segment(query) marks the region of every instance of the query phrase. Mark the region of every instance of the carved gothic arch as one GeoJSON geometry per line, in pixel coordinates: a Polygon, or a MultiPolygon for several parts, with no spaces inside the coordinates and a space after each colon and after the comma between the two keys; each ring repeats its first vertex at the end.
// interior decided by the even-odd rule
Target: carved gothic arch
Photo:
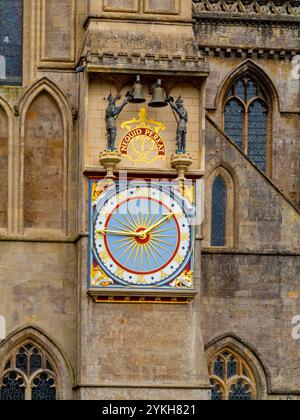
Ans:
{"type": "MultiPolygon", "coordinates": [[[[12,201],[13,202],[12,196],[13,194],[12,179],[13,181],[13,171],[14,147],[14,143],[13,138],[14,140],[13,132],[14,128],[13,117],[13,112],[12,108],[8,102],[2,97],[0,97],[0,107],[6,115],[8,123],[8,145],[7,143],[8,151],[8,165],[7,178],[8,192],[8,196],[7,205],[9,209],[13,207],[12,201]]],[[[12,220],[12,216],[11,212],[7,212],[7,232],[11,233],[13,224],[12,220]]]]}
{"type": "Polygon", "coordinates": [[[69,101],[64,94],[57,85],[47,78],[44,78],[37,81],[25,91],[19,100],[15,107],[15,112],[21,116],[21,123],[23,123],[26,116],[27,111],[31,104],[34,100],[41,92],[45,91],[54,99],[58,106],[61,112],[63,120],[64,129],[68,131],[71,129],[73,117],[76,113],[69,101]]]}
{"type": "MultiPolygon", "coordinates": [[[[68,100],[61,90],[50,80],[46,78],[44,78],[35,82],[21,97],[15,108],[16,115],[20,116],[20,148],[21,170],[20,177],[22,181],[20,185],[24,185],[24,154],[26,118],[29,109],[31,105],[39,95],[45,92],[53,99],[59,110],[62,119],[63,129],[64,158],[63,191],[63,213],[65,216],[68,212],[69,176],[70,146],[72,135],[73,120],[76,116],[76,111],[71,106],[68,100]]],[[[21,212],[20,217],[20,222],[21,232],[24,233],[24,216],[23,212],[24,202],[24,191],[20,191],[21,212]]],[[[67,222],[68,216],[63,218],[63,236],[68,235],[68,224],[67,222]]]]}
{"type": "Polygon", "coordinates": [[[58,398],[62,400],[68,400],[72,399],[72,386],[74,382],[74,376],[71,365],[66,355],[59,348],[55,341],[48,337],[42,329],[31,326],[27,326],[19,329],[10,334],[4,341],[0,343],[0,374],[4,369],[7,357],[15,350],[27,342],[29,342],[44,350],[50,357],[54,365],[58,379],[58,398]]]}
{"type": "Polygon", "coordinates": [[[261,359],[255,349],[239,337],[234,334],[229,333],[220,336],[209,342],[205,347],[208,363],[209,365],[216,354],[217,354],[223,350],[228,349],[239,355],[251,369],[254,376],[257,389],[257,399],[261,400],[265,400],[268,398],[268,394],[270,387],[269,377],[270,378],[269,373],[263,364],[261,359]]]}
{"type": "Polygon", "coordinates": [[[205,212],[206,218],[203,227],[204,243],[204,247],[211,247],[211,225],[212,203],[212,189],[215,181],[218,176],[222,177],[226,185],[227,189],[226,221],[226,243],[225,248],[233,248],[237,245],[238,235],[238,225],[237,221],[238,207],[237,190],[238,192],[238,178],[235,173],[235,172],[227,162],[217,160],[213,160],[208,166],[207,170],[207,174],[205,178],[205,189],[206,193],[205,204],[205,212]]]}
{"type": "Polygon", "coordinates": [[[225,98],[225,97],[232,84],[241,76],[246,73],[250,74],[259,84],[264,86],[264,92],[268,100],[268,103],[271,108],[271,112],[280,112],[281,106],[277,88],[272,80],[262,67],[260,67],[254,60],[248,59],[241,63],[232,71],[228,74],[221,84],[216,94],[215,101],[215,106],[221,113],[225,98]]]}

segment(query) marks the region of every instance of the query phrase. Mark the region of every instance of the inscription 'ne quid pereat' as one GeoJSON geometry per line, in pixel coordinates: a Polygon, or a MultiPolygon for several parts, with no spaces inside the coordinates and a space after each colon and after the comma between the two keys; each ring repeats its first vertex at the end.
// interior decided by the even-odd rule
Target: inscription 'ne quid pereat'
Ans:
{"type": "Polygon", "coordinates": [[[165,144],[162,138],[154,131],[148,128],[139,128],[132,130],[125,135],[121,142],[120,149],[121,154],[123,154],[127,155],[128,153],[128,147],[131,141],[136,138],[139,137],[144,136],[149,138],[153,140],[155,143],[157,147],[159,157],[160,156],[165,156],[166,153],[165,144]]]}

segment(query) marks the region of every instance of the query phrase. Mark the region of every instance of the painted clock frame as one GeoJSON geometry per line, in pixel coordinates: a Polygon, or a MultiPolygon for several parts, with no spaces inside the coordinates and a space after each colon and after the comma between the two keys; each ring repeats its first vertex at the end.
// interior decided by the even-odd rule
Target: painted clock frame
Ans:
{"type": "Polygon", "coordinates": [[[193,183],[189,188],[189,194],[182,193],[178,182],[153,180],[118,180],[114,182],[99,178],[90,178],[89,183],[89,273],[88,286],[89,292],[97,302],[115,301],[134,302],[144,302],[187,303],[196,295],[195,274],[195,256],[196,234],[193,221],[196,213],[196,189],[193,183]]]}

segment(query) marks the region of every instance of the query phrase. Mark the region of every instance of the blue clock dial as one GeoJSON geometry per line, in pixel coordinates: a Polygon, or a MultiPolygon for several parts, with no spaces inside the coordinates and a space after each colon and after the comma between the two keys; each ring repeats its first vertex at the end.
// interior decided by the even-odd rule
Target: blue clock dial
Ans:
{"type": "Polygon", "coordinates": [[[101,269],[109,278],[125,285],[138,286],[160,286],[173,280],[185,269],[193,251],[193,235],[188,213],[181,199],[160,187],[152,186],[138,186],[131,188],[121,188],[117,193],[113,191],[97,203],[97,210],[94,222],[94,255],[101,269]]]}
{"type": "Polygon", "coordinates": [[[167,206],[151,198],[145,197],[139,197],[135,198],[130,198],[124,202],[113,212],[106,225],[107,233],[105,236],[105,244],[111,258],[125,270],[134,274],[152,274],[164,268],[173,260],[178,250],[180,238],[180,232],[179,225],[175,216],[167,206]],[[114,231],[122,233],[122,235],[127,232],[128,236],[118,237],[118,233],[109,233],[114,231]],[[131,233],[141,233],[140,236],[131,235],[131,233]]]}

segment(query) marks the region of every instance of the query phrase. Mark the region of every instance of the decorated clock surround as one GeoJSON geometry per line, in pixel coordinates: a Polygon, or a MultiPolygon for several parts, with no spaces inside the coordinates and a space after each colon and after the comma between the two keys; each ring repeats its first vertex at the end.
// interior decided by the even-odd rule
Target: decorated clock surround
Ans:
{"type": "Polygon", "coordinates": [[[166,292],[174,291],[180,294],[181,291],[193,293],[195,289],[194,278],[194,247],[195,235],[193,220],[195,209],[194,204],[195,196],[184,197],[180,191],[178,183],[141,181],[137,180],[131,182],[120,180],[113,182],[109,180],[97,179],[90,179],[90,288],[96,290],[101,294],[109,294],[117,291],[122,292],[134,291],[142,296],[158,290],[163,296],[166,292]]]}

